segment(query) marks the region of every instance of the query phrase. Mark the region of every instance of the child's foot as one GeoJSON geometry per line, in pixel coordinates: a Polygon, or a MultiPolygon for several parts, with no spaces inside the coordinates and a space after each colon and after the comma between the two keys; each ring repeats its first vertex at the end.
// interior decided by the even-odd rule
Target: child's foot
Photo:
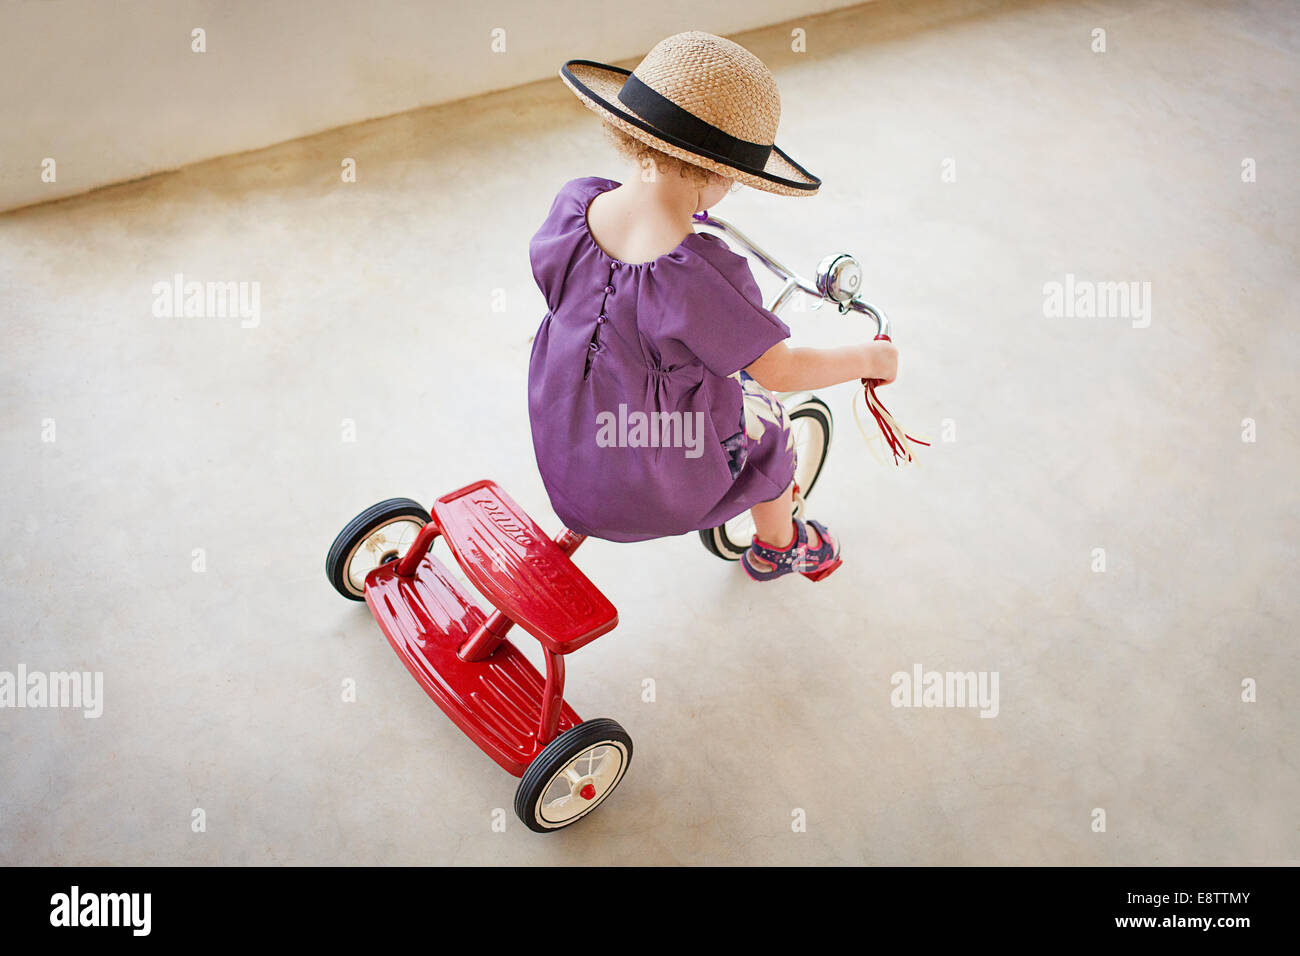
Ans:
{"type": "Polygon", "coordinates": [[[820,522],[793,519],[795,538],[784,548],[778,548],[765,544],[756,536],[740,560],[750,577],[758,581],[768,581],[792,572],[797,572],[814,581],[820,580],[834,571],[842,562],[838,543],[820,522]]]}

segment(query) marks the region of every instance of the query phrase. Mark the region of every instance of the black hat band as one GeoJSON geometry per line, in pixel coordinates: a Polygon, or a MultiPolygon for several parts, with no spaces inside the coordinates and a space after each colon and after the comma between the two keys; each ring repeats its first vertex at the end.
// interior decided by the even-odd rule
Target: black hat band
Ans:
{"type": "Polygon", "coordinates": [[[634,73],[629,73],[617,96],[620,102],[660,130],[699,149],[702,153],[715,155],[738,166],[761,170],[765,168],[773,147],[747,141],[731,135],[682,108],[640,80],[634,73]]]}

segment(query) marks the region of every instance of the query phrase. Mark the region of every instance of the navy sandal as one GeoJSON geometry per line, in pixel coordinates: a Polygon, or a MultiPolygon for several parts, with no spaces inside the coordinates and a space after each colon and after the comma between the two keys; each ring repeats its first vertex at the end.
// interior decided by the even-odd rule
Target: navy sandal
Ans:
{"type": "Polygon", "coordinates": [[[747,574],[756,581],[768,581],[795,571],[816,582],[823,579],[839,567],[842,561],[838,542],[819,521],[805,521],[795,518],[793,522],[795,537],[786,548],[778,549],[764,543],[756,536],[740,560],[747,574]],[[809,526],[813,529],[816,545],[809,543],[809,526]]]}

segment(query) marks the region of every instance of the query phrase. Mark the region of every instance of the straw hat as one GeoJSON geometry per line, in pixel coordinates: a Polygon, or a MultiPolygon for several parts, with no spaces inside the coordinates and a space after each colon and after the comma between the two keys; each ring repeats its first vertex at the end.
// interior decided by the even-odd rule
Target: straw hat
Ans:
{"type": "Polygon", "coordinates": [[[629,135],[669,155],[764,191],[791,196],[814,196],[822,182],[773,144],[780,115],[780,95],[770,71],[756,56],[730,40],[696,30],[675,35],[658,43],[633,71],[579,58],[565,63],[559,74],[586,106],[629,135]]]}

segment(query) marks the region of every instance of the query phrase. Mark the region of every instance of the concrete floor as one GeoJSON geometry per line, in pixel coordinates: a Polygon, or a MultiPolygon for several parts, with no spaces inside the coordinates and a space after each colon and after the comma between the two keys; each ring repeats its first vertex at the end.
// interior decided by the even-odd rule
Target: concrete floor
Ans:
{"type": "MultiPolygon", "coordinates": [[[[551,838],[529,834],[512,815],[513,780],[478,752],[411,680],[362,607],[339,600],[321,574],[325,550],[342,523],[374,500],[402,494],[426,501],[482,475],[496,478],[548,528],[557,527],[534,467],[525,410],[526,360],[543,305],[530,276],[525,243],[566,178],[624,173],[590,116],[557,81],[368,123],[0,217],[0,314],[4,329],[2,669],[103,671],[106,702],[99,720],[62,710],[0,711],[0,861],[7,863],[1207,864],[1300,861],[1296,633],[1298,336],[1297,20],[1287,2],[884,2],[737,37],[777,72],[785,106],[779,142],[826,183],[812,201],[741,192],[718,209],[805,272],[826,252],[849,249],[864,261],[868,295],[893,313],[905,366],[885,399],[903,422],[936,440],[919,469],[881,469],[855,432],[847,386],[825,392],[841,427],[812,511],[842,534],[848,563],[830,580],[755,586],[689,536],[630,546],[591,541],[577,558],[621,610],[621,627],[569,661],[571,700],[582,715],[616,717],[637,741],[634,765],[620,791],[586,823],[551,838]],[[262,320],[154,318],[151,286],[179,271],[191,279],[260,281],[262,320]],[[891,674],[923,668],[1000,674],[1000,713],[891,707],[891,674]],[[1065,277],[1152,283],[1152,321],[1043,317],[1043,285],[1065,277]],[[808,30],[808,53],[788,52],[791,26],[808,30]],[[339,183],[340,159],[357,158],[358,183],[339,183]],[[1108,53],[1089,51],[1092,28],[1107,30],[1108,53]],[[1243,679],[1258,681],[1258,702],[1241,702],[1243,679]],[[807,833],[791,832],[793,809],[807,811],[807,833]],[[1258,182],[1240,181],[1245,157],[1256,160],[1258,182]],[[1243,418],[1256,420],[1256,442],[1241,441],[1243,418]]],[[[831,344],[866,335],[865,327],[825,311],[790,316],[798,341],[831,344]]]]}

